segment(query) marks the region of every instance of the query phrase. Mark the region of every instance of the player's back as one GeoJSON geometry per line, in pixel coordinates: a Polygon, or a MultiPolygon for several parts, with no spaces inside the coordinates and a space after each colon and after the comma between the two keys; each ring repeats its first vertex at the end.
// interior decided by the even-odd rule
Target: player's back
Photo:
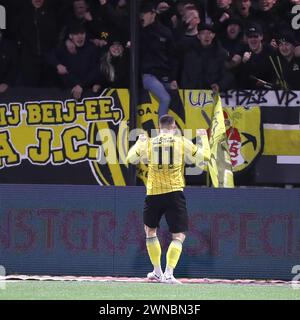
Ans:
{"type": "Polygon", "coordinates": [[[149,140],[148,149],[148,169],[147,192],[148,195],[160,194],[177,191],[182,191],[185,185],[184,174],[184,143],[185,139],[181,136],[179,136],[169,133],[160,133],[158,136],[149,140]]]}

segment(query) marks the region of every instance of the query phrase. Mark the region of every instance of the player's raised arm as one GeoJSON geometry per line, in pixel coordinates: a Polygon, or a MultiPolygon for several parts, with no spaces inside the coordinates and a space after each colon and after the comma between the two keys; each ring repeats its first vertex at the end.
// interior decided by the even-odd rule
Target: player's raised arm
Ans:
{"type": "Polygon", "coordinates": [[[141,162],[141,160],[145,161],[148,156],[148,138],[146,134],[141,134],[138,139],[136,143],[130,149],[126,158],[127,163],[136,164],[140,162],[141,162]]]}
{"type": "Polygon", "coordinates": [[[194,164],[199,167],[202,167],[204,161],[208,161],[210,158],[210,149],[207,134],[205,129],[197,129],[196,134],[196,136],[201,138],[199,141],[197,138],[197,145],[193,144],[189,139],[184,138],[184,153],[186,161],[191,164],[194,164]]]}
{"type": "MultiPolygon", "coordinates": [[[[211,156],[211,152],[209,143],[208,138],[207,131],[204,129],[197,129],[196,132],[196,137],[200,137],[201,139],[201,146],[203,154],[204,160],[205,161],[209,161],[211,156]]],[[[199,145],[198,143],[197,145],[199,145]]]]}

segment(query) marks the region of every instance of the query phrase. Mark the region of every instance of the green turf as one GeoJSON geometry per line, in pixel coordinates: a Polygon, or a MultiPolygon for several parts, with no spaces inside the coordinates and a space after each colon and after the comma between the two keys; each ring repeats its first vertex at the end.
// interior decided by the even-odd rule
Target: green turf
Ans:
{"type": "Polygon", "coordinates": [[[257,299],[261,300],[274,299],[300,299],[300,290],[296,290],[287,285],[282,286],[258,285],[200,284],[168,285],[164,284],[130,283],[69,282],[49,282],[27,281],[20,281],[6,283],[6,289],[0,289],[0,300],[6,299],[13,300],[23,299],[28,300],[42,299],[51,300],[77,299],[100,300],[120,300],[124,299],[145,300],[163,299],[170,300],[185,300],[189,299],[194,300],[228,299],[232,300],[257,299]]]}

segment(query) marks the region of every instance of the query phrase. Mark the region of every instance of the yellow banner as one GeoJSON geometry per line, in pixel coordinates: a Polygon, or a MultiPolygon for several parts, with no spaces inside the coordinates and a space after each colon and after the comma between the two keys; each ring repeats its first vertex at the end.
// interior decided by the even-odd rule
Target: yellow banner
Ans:
{"type": "MultiPolygon", "coordinates": [[[[93,174],[100,185],[127,185],[128,168],[125,163],[126,151],[128,147],[129,95],[128,90],[120,89],[107,90],[101,97],[86,98],[79,102],[72,100],[61,100],[54,97],[50,100],[42,101],[29,101],[21,103],[0,104],[0,169],[5,171],[6,167],[21,165],[25,159],[34,165],[44,166],[48,165],[59,166],[65,164],[71,165],[83,162],[87,162],[91,168],[93,174]]],[[[253,163],[262,148],[260,107],[245,108],[240,106],[227,107],[223,105],[223,114],[225,121],[225,128],[234,172],[241,171],[253,163]]],[[[213,115],[213,99],[210,91],[204,90],[180,90],[174,93],[169,112],[174,116],[180,130],[191,129],[191,135],[186,138],[196,139],[196,129],[203,128],[209,131],[213,115]]],[[[138,127],[147,130],[158,127],[158,101],[152,96],[146,92],[137,108],[137,115],[138,127]]],[[[147,178],[147,167],[139,167],[138,176],[145,182],[147,178]]]]}
{"type": "MultiPolygon", "coordinates": [[[[223,112],[225,129],[228,140],[229,153],[230,153],[233,172],[240,172],[253,163],[262,150],[262,133],[261,112],[259,106],[254,106],[250,108],[246,108],[242,106],[235,106],[231,107],[223,106],[223,112]]],[[[196,139],[196,128],[203,128],[207,130],[209,135],[209,130],[213,116],[214,102],[211,91],[207,90],[179,90],[178,97],[173,98],[173,103],[170,107],[169,113],[174,116],[178,126],[183,132],[186,129],[192,129],[192,136],[188,138],[196,139]]],[[[155,126],[157,129],[158,123],[158,103],[154,96],[150,94],[143,98],[145,102],[138,105],[138,126],[146,130],[155,126]]],[[[138,175],[145,183],[147,178],[147,166],[141,166],[138,170],[138,175]]]]}
{"type": "Polygon", "coordinates": [[[208,163],[208,168],[213,187],[226,187],[230,188],[235,186],[234,185],[232,167],[231,160],[229,152],[228,144],[226,132],[225,122],[221,100],[218,94],[214,99],[214,103],[212,120],[210,128],[209,137],[210,146],[211,152],[211,157],[208,163]]]}
{"type": "Polygon", "coordinates": [[[264,132],[265,146],[264,150],[263,155],[279,155],[300,156],[300,125],[281,125],[271,124],[264,127],[264,132]]]}

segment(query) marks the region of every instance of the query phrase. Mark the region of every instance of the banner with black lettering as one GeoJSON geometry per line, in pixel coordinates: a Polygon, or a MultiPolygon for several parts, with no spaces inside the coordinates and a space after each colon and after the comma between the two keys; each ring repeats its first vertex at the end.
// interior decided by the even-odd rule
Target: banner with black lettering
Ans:
{"type": "Polygon", "coordinates": [[[0,161],[1,183],[83,184],[116,185],[127,185],[127,165],[125,165],[125,159],[128,143],[126,136],[119,136],[120,132],[127,133],[127,125],[129,118],[129,91],[124,89],[104,91],[100,97],[86,97],[81,101],[65,98],[66,93],[54,89],[49,91],[41,89],[39,98],[33,98],[36,91],[26,93],[32,97],[23,97],[18,95],[21,91],[16,91],[14,98],[7,103],[0,103],[0,161]],[[118,152],[120,145],[123,153],[118,152]],[[126,130],[121,130],[124,126],[126,130]]]}
{"type": "MultiPolygon", "coordinates": [[[[125,89],[117,89],[105,90],[100,97],[86,96],[81,102],[70,99],[69,92],[56,89],[15,88],[0,96],[0,183],[75,184],[92,184],[124,186],[128,184],[128,168],[125,160],[128,149],[128,139],[135,140],[138,133],[129,132],[128,126],[129,116],[129,92],[125,89]]],[[[226,130],[233,169],[234,173],[242,173],[255,164],[260,155],[276,157],[292,157],[290,161],[296,161],[300,154],[300,132],[299,128],[300,92],[262,91],[228,91],[221,96],[226,130]]],[[[196,128],[208,129],[212,118],[213,102],[210,91],[202,90],[179,90],[171,92],[172,98],[169,112],[175,117],[178,127],[183,131],[190,129],[188,139],[195,140],[196,128]]],[[[149,132],[158,126],[158,103],[154,96],[143,90],[137,110],[137,127],[149,132]]],[[[205,184],[204,176],[187,166],[186,175],[188,183],[205,184]]],[[[139,167],[136,174],[145,184],[147,177],[147,167],[139,167]]]]}
{"type": "MultiPolygon", "coordinates": [[[[226,131],[233,170],[233,172],[240,172],[254,163],[256,158],[260,155],[263,149],[263,139],[262,130],[261,111],[259,105],[254,105],[245,107],[241,105],[232,105],[224,104],[226,100],[222,99],[226,131]]],[[[196,139],[196,128],[203,128],[209,130],[213,116],[213,103],[212,92],[207,90],[179,90],[179,92],[174,92],[172,98],[170,114],[174,116],[178,126],[182,132],[188,134],[187,138],[196,139]]],[[[153,127],[158,125],[158,100],[146,91],[138,108],[138,126],[149,132],[153,127]]],[[[187,181],[193,181],[205,183],[203,179],[202,180],[192,176],[200,173],[194,171],[190,174],[191,170],[188,166],[186,169],[187,181]]],[[[147,169],[145,165],[141,165],[138,171],[138,176],[145,184],[147,177],[147,169]]]]}

